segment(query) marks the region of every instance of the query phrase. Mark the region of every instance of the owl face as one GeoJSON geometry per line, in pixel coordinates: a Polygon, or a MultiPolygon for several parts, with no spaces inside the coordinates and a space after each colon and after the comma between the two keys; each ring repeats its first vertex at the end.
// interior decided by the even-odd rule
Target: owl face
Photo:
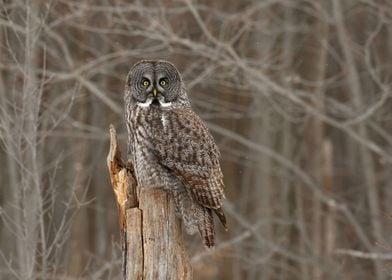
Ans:
{"type": "Polygon", "coordinates": [[[141,107],[152,108],[159,108],[170,107],[181,97],[182,91],[182,81],[179,73],[173,64],[165,61],[142,61],[135,64],[129,72],[127,81],[128,93],[131,102],[141,107]]]}

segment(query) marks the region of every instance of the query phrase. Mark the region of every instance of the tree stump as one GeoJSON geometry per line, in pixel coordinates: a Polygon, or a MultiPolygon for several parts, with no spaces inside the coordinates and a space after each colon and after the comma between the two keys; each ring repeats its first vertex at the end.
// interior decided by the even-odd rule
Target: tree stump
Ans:
{"type": "Polygon", "coordinates": [[[192,279],[192,272],[189,260],[182,237],[181,222],[175,215],[175,210],[171,197],[166,193],[158,189],[145,188],[137,186],[132,163],[122,159],[117,143],[116,131],[113,125],[110,125],[110,148],[107,161],[111,182],[116,198],[119,217],[123,262],[122,271],[124,280],[138,279],[142,280],[149,279],[192,279]]]}

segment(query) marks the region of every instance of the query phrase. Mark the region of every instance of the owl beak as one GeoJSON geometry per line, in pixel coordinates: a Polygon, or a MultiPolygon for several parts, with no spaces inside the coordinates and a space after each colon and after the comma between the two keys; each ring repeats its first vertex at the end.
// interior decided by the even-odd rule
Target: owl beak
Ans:
{"type": "Polygon", "coordinates": [[[153,89],[153,95],[155,99],[157,97],[157,93],[158,93],[156,88],[153,89]]]}

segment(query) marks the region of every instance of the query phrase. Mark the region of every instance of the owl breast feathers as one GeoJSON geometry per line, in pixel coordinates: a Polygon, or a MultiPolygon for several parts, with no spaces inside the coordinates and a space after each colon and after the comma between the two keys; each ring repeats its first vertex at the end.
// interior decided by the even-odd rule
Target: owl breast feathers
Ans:
{"type": "Polygon", "coordinates": [[[125,110],[128,133],[128,143],[131,156],[135,169],[137,182],[143,187],[158,187],[162,188],[173,196],[177,215],[181,217],[188,233],[200,232],[205,246],[210,247],[214,246],[214,238],[215,232],[212,212],[215,212],[226,229],[226,219],[222,209],[222,203],[224,198],[223,183],[223,177],[219,162],[219,152],[215,143],[207,128],[200,118],[192,110],[179,73],[173,65],[164,61],[143,61],[136,64],[129,73],[125,92],[125,110]]]}

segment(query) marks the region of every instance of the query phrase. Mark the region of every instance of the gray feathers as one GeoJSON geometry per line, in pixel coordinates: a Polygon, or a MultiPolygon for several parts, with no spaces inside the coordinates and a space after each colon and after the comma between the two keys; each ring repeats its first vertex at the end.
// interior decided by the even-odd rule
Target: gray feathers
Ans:
{"type": "Polygon", "coordinates": [[[211,248],[214,244],[214,224],[212,214],[213,210],[226,228],[226,220],[222,208],[222,202],[224,198],[223,183],[223,178],[219,163],[219,151],[210,133],[202,121],[192,110],[179,73],[173,65],[164,61],[144,61],[136,64],[131,70],[128,77],[125,92],[125,112],[128,131],[128,143],[135,169],[138,184],[144,187],[158,187],[162,188],[173,196],[178,216],[182,218],[187,232],[191,234],[198,230],[206,246],[211,248]]]}

